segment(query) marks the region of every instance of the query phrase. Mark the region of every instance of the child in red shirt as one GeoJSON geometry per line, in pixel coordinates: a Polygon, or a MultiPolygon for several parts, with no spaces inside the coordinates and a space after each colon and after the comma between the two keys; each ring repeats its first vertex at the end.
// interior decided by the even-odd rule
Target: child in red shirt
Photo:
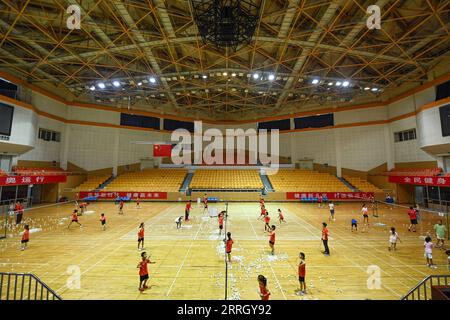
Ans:
{"type": "Polygon", "coordinates": [[[26,249],[27,248],[27,244],[29,241],[29,225],[26,224],[24,227],[24,231],[22,235],[21,242],[21,249],[22,251],[26,249]]]}
{"type": "Polygon", "coordinates": [[[299,260],[298,271],[298,275],[299,279],[300,289],[298,292],[298,295],[302,295],[306,294],[306,284],[305,279],[306,273],[306,269],[305,254],[302,252],[300,252],[299,256],[300,262],[299,260]]]}
{"type": "Polygon", "coordinates": [[[271,249],[271,254],[274,255],[274,251],[275,237],[275,229],[276,229],[275,225],[272,225],[271,229],[269,226],[269,245],[271,249]]]}
{"type": "Polygon", "coordinates": [[[107,230],[106,229],[106,218],[103,212],[101,215],[101,218],[100,219],[103,231],[107,230]]]}
{"type": "Polygon", "coordinates": [[[69,229],[71,225],[71,224],[75,222],[76,223],[80,226],[81,229],[82,225],[79,223],[78,218],[78,210],[75,209],[72,214],[71,217],[71,221],[68,226],[69,229]]]}
{"type": "Polygon", "coordinates": [[[142,259],[143,260],[138,263],[137,268],[139,268],[139,274],[140,278],[139,287],[139,291],[142,292],[146,289],[149,289],[146,285],[147,282],[149,278],[148,271],[148,263],[153,264],[156,262],[151,262],[148,258],[146,252],[142,252],[141,255],[142,259]]]}
{"type": "Polygon", "coordinates": [[[138,250],[144,250],[144,223],[142,222],[139,227],[138,236],[138,250]],[[139,247],[141,243],[141,248],[139,248],[139,247]]]}
{"type": "Polygon", "coordinates": [[[282,209],[278,209],[279,220],[280,226],[282,222],[286,223],[285,219],[284,221],[284,216],[281,210],[282,209]]]}
{"type": "Polygon", "coordinates": [[[227,234],[228,239],[224,242],[226,242],[226,253],[228,258],[228,262],[232,263],[231,262],[231,256],[232,246],[234,242],[231,237],[231,233],[229,231],[227,234]]]}
{"type": "Polygon", "coordinates": [[[265,224],[265,232],[268,231],[270,231],[270,224],[269,226],[270,219],[269,214],[267,211],[266,214],[264,218],[265,224]]]}
{"type": "Polygon", "coordinates": [[[259,275],[257,279],[258,279],[259,288],[260,292],[259,293],[261,300],[265,300],[263,301],[269,300],[270,292],[268,291],[267,284],[267,279],[263,275],[259,275]]]}
{"type": "Polygon", "coordinates": [[[410,207],[408,211],[409,219],[410,217],[410,224],[408,228],[408,232],[409,230],[410,232],[412,227],[413,232],[416,232],[417,218],[417,211],[412,207],[410,207]]]}
{"type": "Polygon", "coordinates": [[[219,228],[219,234],[220,236],[224,225],[224,213],[222,210],[221,214],[220,212],[218,216],[219,228]]]}

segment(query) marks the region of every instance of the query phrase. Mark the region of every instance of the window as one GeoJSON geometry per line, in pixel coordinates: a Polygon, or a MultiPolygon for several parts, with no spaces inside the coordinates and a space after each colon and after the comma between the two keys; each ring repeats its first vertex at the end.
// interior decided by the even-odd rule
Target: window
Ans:
{"type": "Polygon", "coordinates": [[[61,133],[59,132],[49,130],[45,129],[39,128],[38,138],[45,141],[49,141],[60,142],[61,138],[61,133]]]}
{"type": "Polygon", "coordinates": [[[416,138],[416,129],[414,128],[415,129],[411,129],[394,133],[394,140],[395,142],[399,142],[411,140],[415,140],[416,138]]]}

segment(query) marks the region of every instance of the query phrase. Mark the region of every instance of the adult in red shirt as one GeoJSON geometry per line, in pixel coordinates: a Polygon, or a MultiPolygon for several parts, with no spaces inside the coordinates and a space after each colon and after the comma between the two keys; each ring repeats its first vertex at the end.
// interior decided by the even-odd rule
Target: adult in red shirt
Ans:
{"type": "Polygon", "coordinates": [[[328,246],[328,242],[329,232],[327,228],[327,223],[323,222],[322,224],[323,226],[322,231],[322,235],[321,239],[323,243],[324,247],[324,251],[323,254],[328,255],[326,256],[330,255],[329,247],[328,246]]]}
{"type": "Polygon", "coordinates": [[[203,200],[204,208],[203,213],[206,211],[204,210],[208,211],[208,198],[206,194],[204,194],[203,200]]]}
{"type": "Polygon", "coordinates": [[[410,207],[408,211],[408,213],[410,220],[410,224],[408,228],[408,231],[411,231],[412,228],[413,232],[416,232],[417,218],[417,211],[412,207],[410,207]]]}
{"type": "Polygon", "coordinates": [[[321,208],[321,206],[323,199],[321,195],[319,195],[318,198],[318,208],[321,208]]]}
{"type": "Polygon", "coordinates": [[[266,215],[267,211],[264,205],[261,206],[261,210],[260,217],[257,219],[264,219],[266,215]]]}
{"type": "Polygon", "coordinates": [[[144,227],[144,223],[142,222],[139,227],[138,234],[138,246],[138,250],[144,250],[144,233],[145,231],[144,227]],[[141,248],[139,248],[140,247],[141,245],[141,248]]]}
{"type": "Polygon", "coordinates": [[[148,258],[146,252],[142,252],[141,255],[142,259],[143,260],[138,263],[137,268],[139,268],[139,274],[140,278],[139,287],[139,291],[142,292],[146,289],[148,288],[146,284],[149,278],[148,266],[149,262],[150,264],[154,264],[156,262],[151,262],[148,258]]]}
{"type": "Polygon", "coordinates": [[[189,221],[189,216],[192,204],[191,206],[191,200],[190,200],[186,203],[185,210],[185,221],[189,221]]]}
{"type": "Polygon", "coordinates": [[[123,214],[124,201],[122,200],[120,200],[119,207],[119,214],[123,214]]]}

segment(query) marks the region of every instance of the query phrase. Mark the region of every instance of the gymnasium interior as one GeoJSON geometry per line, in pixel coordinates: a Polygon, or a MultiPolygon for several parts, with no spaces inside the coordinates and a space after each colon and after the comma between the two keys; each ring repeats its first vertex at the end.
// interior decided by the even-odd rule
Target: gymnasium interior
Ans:
{"type": "Polygon", "coordinates": [[[257,277],[264,274],[271,300],[450,300],[449,210],[450,203],[450,2],[445,0],[412,1],[361,0],[0,0],[0,300],[261,300],[257,277]],[[148,264],[148,287],[141,289],[139,264],[144,250],[152,264],[148,264]],[[299,252],[306,256],[306,291],[299,290],[299,252]],[[140,223],[145,223],[145,249],[136,248],[140,223]],[[272,227],[267,233],[261,214],[263,201],[272,227]],[[234,241],[229,261],[224,244],[229,231],[234,241]],[[271,232],[277,232],[273,253],[269,244],[271,232]],[[327,226],[328,255],[324,247],[324,222],[327,226]],[[400,240],[391,248],[392,227],[400,240]],[[192,201],[188,220],[184,208],[192,201]],[[173,139],[181,131],[186,141],[173,139]],[[220,212],[224,218],[223,230],[219,228],[220,212]],[[106,217],[106,227],[101,224],[101,213],[106,217]],[[365,205],[369,222],[362,214],[365,205]],[[174,221],[181,216],[180,228],[174,221]]]}

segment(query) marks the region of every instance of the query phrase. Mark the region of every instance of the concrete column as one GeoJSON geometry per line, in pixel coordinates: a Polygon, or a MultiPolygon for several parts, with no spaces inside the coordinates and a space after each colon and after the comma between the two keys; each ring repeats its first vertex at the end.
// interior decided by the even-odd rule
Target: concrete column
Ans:
{"type": "Polygon", "coordinates": [[[70,132],[70,125],[66,124],[62,133],[61,139],[60,158],[60,165],[62,169],[67,170],[68,160],[69,149],[70,139],[69,140],[70,132]]]}
{"type": "Polygon", "coordinates": [[[394,169],[395,165],[395,152],[394,147],[393,136],[391,133],[390,126],[386,124],[384,127],[384,131],[385,149],[386,160],[387,166],[387,170],[389,170],[394,169]]]}
{"type": "Polygon", "coordinates": [[[113,173],[114,176],[117,176],[119,161],[119,142],[120,144],[119,135],[119,129],[115,129],[114,131],[113,142],[113,157],[112,161],[113,173]]]}
{"type": "Polygon", "coordinates": [[[342,177],[342,166],[341,147],[341,134],[340,129],[335,129],[333,130],[335,146],[336,166],[336,174],[338,177],[342,177]]]}

